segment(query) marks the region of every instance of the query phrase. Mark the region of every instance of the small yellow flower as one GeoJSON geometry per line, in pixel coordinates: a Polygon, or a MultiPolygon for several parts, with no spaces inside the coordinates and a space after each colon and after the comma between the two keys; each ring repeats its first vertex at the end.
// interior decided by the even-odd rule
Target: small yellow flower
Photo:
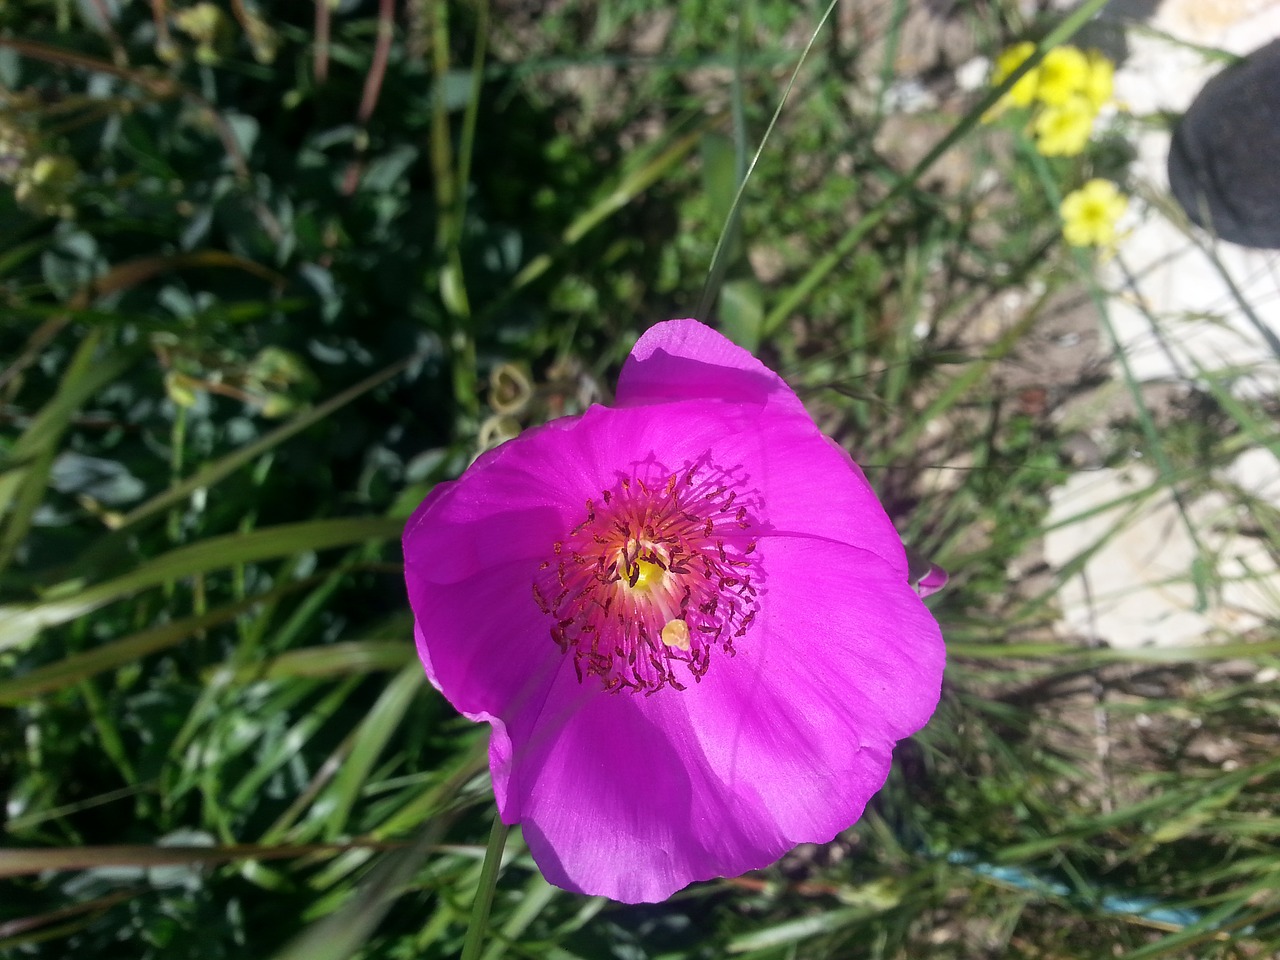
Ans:
{"type": "Polygon", "coordinates": [[[1069,194],[1062,201],[1059,210],[1063,223],[1063,235],[1068,244],[1079,247],[1092,246],[1109,249],[1114,243],[1116,238],[1116,223],[1128,208],[1128,199],[1112,181],[1096,178],[1069,194]]]}
{"type": "Polygon", "coordinates": [[[1098,50],[1091,50],[1087,54],[1089,68],[1083,93],[1095,110],[1099,110],[1114,97],[1114,63],[1098,50]]]}
{"type": "Polygon", "coordinates": [[[176,12],[173,18],[176,27],[197,42],[203,44],[213,44],[229,26],[227,18],[220,8],[213,3],[203,2],[176,12]]]}
{"type": "Polygon", "coordinates": [[[1036,116],[1032,124],[1038,152],[1045,156],[1075,156],[1083,151],[1092,133],[1095,112],[1090,102],[1083,96],[1077,95],[1058,106],[1046,106],[1036,116]]]}
{"type": "Polygon", "coordinates": [[[173,18],[176,27],[196,42],[195,60],[210,67],[220,62],[223,49],[229,45],[233,35],[232,23],[217,5],[207,2],[201,2],[175,13],[173,18]]]}
{"type": "Polygon", "coordinates": [[[0,183],[13,183],[22,173],[31,150],[31,136],[0,114],[0,183]]]}
{"type": "Polygon", "coordinates": [[[69,217],[75,212],[68,202],[76,187],[79,179],[79,169],[71,157],[55,154],[46,154],[38,157],[27,167],[18,170],[14,179],[14,196],[20,206],[40,216],[69,217]]]}
{"type": "MultiPolygon", "coordinates": [[[[992,78],[992,86],[999,86],[1036,52],[1036,44],[1029,42],[1021,42],[1004,50],[997,59],[992,78]]],[[[1000,104],[1021,107],[1028,107],[1033,101],[1038,81],[1037,76],[1039,66],[1025,73],[1001,99],[1000,104]]]]}
{"type": "Polygon", "coordinates": [[[1035,97],[1047,106],[1063,106],[1073,97],[1084,93],[1090,74],[1090,64],[1084,53],[1072,46],[1059,46],[1048,51],[1037,69],[1038,81],[1035,91],[1035,97]]]}

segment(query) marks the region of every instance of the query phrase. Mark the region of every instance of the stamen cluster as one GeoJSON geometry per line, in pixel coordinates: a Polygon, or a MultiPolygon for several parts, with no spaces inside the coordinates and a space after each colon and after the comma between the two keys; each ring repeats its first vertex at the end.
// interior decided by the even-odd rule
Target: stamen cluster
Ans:
{"type": "Polygon", "coordinates": [[[709,671],[714,648],[733,657],[735,642],[746,635],[758,616],[760,579],[757,544],[749,532],[755,524],[753,498],[720,471],[702,464],[671,473],[657,472],[620,478],[617,484],[586,504],[585,519],[553,546],[553,557],[543,562],[533,584],[534,597],[542,611],[552,618],[551,638],[572,660],[580,682],[593,675],[599,677],[607,691],[652,694],[668,685],[680,691],[686,688],[675,668],[678,663],[698,682],[709,671]]]}

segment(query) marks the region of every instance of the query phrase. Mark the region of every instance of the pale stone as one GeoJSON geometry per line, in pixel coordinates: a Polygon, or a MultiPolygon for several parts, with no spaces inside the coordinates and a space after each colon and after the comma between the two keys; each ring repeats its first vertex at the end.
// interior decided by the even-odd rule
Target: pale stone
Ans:
{"type": "Polygon", "coordinates": [[[992,66],[991,61],[985,56],[975,56],[958,67],[955,72],[955,78],[958,90],[969,92],[984,90],[989,83],[992,66]]]}
{"type": "MultiPolygon", "coordinates": [[[[1087,553],[1082,569],[1065,580],[1058,596],[1065,631],[1104,641],[1113,647],[1188,646],[1211,640],[1229,640],[1280,615],[1280,572],[1265,542],[1239,531],[1247,522],[1235,499],[1214,491],[1185,504],[1186,519],[1152,468],[1139,463],[1124,469],[1106,469],[1076,474],[1052,494],[1045,548],[1046,561],[1056,570],[1065,570],[1087,553]],[[1206,575],[1204,595],[1199,597],[1193,574],[1198,555],[1206,575]]],[[[1280,463],[1268,450],[1249,450],[1224,471],[1222,476],[1255,495],[1280,497],[1280,463]]]]}

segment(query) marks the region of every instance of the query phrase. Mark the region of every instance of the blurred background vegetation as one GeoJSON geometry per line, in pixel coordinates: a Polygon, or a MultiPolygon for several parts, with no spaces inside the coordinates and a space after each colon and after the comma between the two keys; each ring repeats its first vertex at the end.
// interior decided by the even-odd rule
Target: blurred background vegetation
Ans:
{"type": "MultiPolygon", "coordinates": [[[[424,493],[521,428],[604,399],[631,342],[651,322],[696,311],[736,188],[825,6],[781,0],[563,2],[395,0],[270,4],[233,0],[3,0],[0,6],[0,711],[0,950],[11,957],[455,957],[459,951],[492,811],[482,731],[459,719],[421,677],[400,577],[399,526],[424,493]]],[[[513,836],[498,889],[487,957],[1250,957],[1280,956],[1276,624],[1226,645],[1122,651],[1054,633],[1056,593],[1069,571],[1047,571],[1038,553],[1050,491],[1079,468],[1078,427],[1054,412],[1110,375],[1086,364],[1056,376],[1034,365],[1045,338],[1095,330],[1091,260],[1062,245],[1057,200],[1089,175],[1124,176],[1124,136],[1100,136],[1083,157],[1040,159],[1017,124],[978,125],[981,96],[956,81],[959,64],[1055,27],[1017,2],[843,3],[820,35],[752,177],[706,300],[710,320],[779,369],[866,469],[907,538],[954,572],[936,607],[952,649],[948,688],[934,724],[901,748],[890,784],[861,823],[825,849],[800,849],[769,871],[692,888],[662,906],[626,907],[549,888],[513,836]]],[[[1138,391],[1090,463],[1145,455],[1170,465],[1160,484],[1212,484],[1212,467],[1249,444],[1276,444],[1274,401],[1197,395],[1153,414],[1138,391]]]]}

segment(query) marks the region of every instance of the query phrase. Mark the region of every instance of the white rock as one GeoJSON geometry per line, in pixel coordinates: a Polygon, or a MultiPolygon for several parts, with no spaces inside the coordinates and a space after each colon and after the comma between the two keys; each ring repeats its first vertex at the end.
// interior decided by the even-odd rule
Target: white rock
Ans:
{"type": "Polygon", "coordinates": [[[984,89],[988,86],[992,65],[988,58],[981,56],[975,56],[955,69],[955,78],[957,86],[961,91],[972,92],[984,89]]]}
{"type": "MultiPolygon", "coordinates": [[[[1236,498],[1213,492],[1186,504],[1187,517],[1196,534],[1194,540],[1171,494],[1159,481],[1156,472],[1143,464],[1123,469],[1107,469],[1076,474],[1052,495],[1045,547],[1046,561],[1060,571],[1087,555],[1082,570],[1066,579],[1059,594],[1065,631],[1105,641],[1115,647],[1195,645],[1209,639],[1228,639],[1280,615],[1280,571],[1263,541],[1240,533],[1241,519],[1236,498]],[[1199,598],[1192,572],[1198,556],[1207,572],[1205,596],[1199,598]]],[[[1258,449],[1243,454],[1222,475],[1255,495],[1280,496],[1280,464],[1269,451],[1258,449]]]]}

